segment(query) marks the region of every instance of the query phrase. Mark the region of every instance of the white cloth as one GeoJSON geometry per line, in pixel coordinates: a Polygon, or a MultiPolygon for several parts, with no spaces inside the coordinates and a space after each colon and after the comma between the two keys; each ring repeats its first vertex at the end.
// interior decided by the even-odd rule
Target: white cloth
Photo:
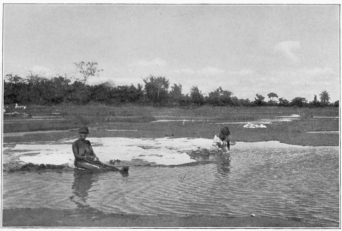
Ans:
{"type": "Polygon", "coordinates": [[[216,146],[217,146],[218,142],[221,146],[223,143],[220,138],[216,135],[215,134],[213,141],[213,145],[216,146]]]}
{"type": "Polygon", "coordinates": [[[218,149],[223,149],[221,150],[226,151],[228,150],[227,147],[227,143],[223,141],[216,135],[215,134],[212,145],[214,149],[215,148],[218,149]]]}

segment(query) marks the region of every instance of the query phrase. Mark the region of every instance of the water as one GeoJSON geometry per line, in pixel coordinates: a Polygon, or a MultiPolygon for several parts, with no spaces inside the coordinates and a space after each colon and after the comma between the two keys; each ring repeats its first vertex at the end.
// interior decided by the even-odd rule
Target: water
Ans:
{"type": "Polygon", "coordinates": [[[275,145],[267,146],[267,142],[260,145],[255,144],[240,146],[236,145],[230,154],[195,156],[202,164],[189,166],[167,167],[131,167],[129,176],[125,177],[116,172],[92,174],[80,173],[76,171],[58,173],[52,172],[41,173],[33,172],[4,174],[3,195],[3,208],[39,208],[43,207],[56,209],[94,209],[109,213],[119,213],[149,215],[174,215],[178,216],[195,215],[232,216],[232,217],[249,216],[252,212],[258,216],[297,218],[316,226],[339,227],[339,152],[338,147],[308,147],[289,145],[275,145]]]}

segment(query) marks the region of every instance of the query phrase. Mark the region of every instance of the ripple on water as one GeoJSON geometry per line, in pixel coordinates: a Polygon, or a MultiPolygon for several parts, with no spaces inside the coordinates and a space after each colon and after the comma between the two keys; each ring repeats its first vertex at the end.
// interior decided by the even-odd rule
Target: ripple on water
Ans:
{"type": "Polygon", "coordinates": [[[281,147],[277,146],[265,148],[259,147],[251,149],[237,145],[230,156],[230,162],[219,158],[210,163],[203,165],[176,167],[131,167],[129,177],[122,177],[119,173],[81,174],[67,172],[62,174],[54,173],[45,173],[41,174],[33,173],[22,174],[16,173],[4,175],[4,208],[23,207],[36,208],[40,207],[57,208],[84,208],[89,207],[110,213],[120,213],[154,215],[160,214],[181,216],[188,215],[249,216],[252,212],[258,216],[287,217],[294,217],[316,225],[335,227],[339,226],[339,168],[338,164],[339,156],[338,147],[281,147]]]}

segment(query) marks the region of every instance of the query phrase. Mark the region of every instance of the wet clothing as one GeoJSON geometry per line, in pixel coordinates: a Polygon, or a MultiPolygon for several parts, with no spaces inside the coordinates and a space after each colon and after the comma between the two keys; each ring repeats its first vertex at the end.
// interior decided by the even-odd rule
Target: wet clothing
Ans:
{"type": "Polygon", "coordinates": [[[220,148],[224,150],[225,151],[227,151],[227,148],[229,151],[230,147],[230,141],[228,136],[228,141],[226,142],[227,141],[223,141],[216,135],[215,134],[212,145],[213,146],[216,148],[220,148]]]}

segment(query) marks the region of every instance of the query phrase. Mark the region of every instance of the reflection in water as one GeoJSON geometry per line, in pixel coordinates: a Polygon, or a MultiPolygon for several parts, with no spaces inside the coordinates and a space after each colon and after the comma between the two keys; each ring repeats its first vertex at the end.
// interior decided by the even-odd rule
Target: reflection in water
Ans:
{"type": "Polygon", "coordinates": [[[73,196],[70,197],[71,201],[72,201],[76,204],[79,209],[82,209],[90,207],[88,203],[87,204],[88,194],[91,188],[99,179],[99,175],[98,173],[94,173],[82,170],[75,169],[74,172],[74,181],[72,185],[72,188],[73,196]]]}
{"type": "MultiPolygon", "coordinates": [[[[85,208],[89,209],[90,205],[86,202],[89,197],[89,193],[91,189],[99,180],[100,174],[103,174],[103,172],[94,172],[85,170],[75,169],[74,170],[74,181],[72,185],[72,190],[73,194],[70,198],[70,200],[74,202],[77,206],[78,209],[85,209],[85,208]]],[[[128,177],[128,172],[123,172],[119,171],[123,178],[124,177],[128,177]]]]}
{"type": "Polygon", "coordinates": [[[4,175],[3,199],[5,208],[39,208],[43,207],[59,209],[70,209],[79,208],[74,212],[82,218],[86,214],[98,215],[97,211],[116,214],[163,215],[186,216],[190,215],[239,216],[249,216],[253,213],[260,217],[267,216],[288,218],[293,217],[317,226],[338,227],[340,223],[339,203],[340,199],[339,176],[339,147],[317,147],[285,146],[281,144],[265,142],[261,144],[256,142],[252,147],[235,147],[230,154],[199,150],[191,154],[193,163],[198,159],[198,164],[178,167],[134,167],[134,171],[130,171],[130,177],[123,178],[118,172],[90,173],[63,172],[63,174],[52,172],[40,173],[8,173],[4,175]]]}
{"type": "Polygon", "coordinates": [[[198,162],[209,162],[214,163],[216,164],[218,173],[223,174],[221,175],[226,175],[231,172],[230,171],[230,166],[231,160],[230,153],[228,153],[217,150],[199,149],[201,150],[193,151],[190,155],[190,157],[198,162]]]}
{"type": "Polygon", "coordinates": [[[222,153],[224,154],[216,155],[216,160],[217,170],[220,174],[225,176],[226,175],[230,173],[230,170],[231,158],[229,153],[222,153]]]}

